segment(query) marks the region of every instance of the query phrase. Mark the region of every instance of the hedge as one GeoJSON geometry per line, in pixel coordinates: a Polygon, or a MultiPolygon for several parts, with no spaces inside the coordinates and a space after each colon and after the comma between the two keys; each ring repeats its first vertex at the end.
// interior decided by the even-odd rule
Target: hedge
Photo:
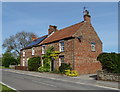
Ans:
{"type": "Polygon", "coordinates": [[[102,53],[97,57],[97,61],[98,59],[101,63],[104,71],[105,69],[107,72],[114,73],[120,73],[120,54],[114,53],[102,53]]]}
{"type": "Polygon", "coordinates": [[[33,57],[29,59],[28,62],[28,70],[31,71],[38,71],[38,69],[40,66],[41,62],[40,57],[33,57]]]}

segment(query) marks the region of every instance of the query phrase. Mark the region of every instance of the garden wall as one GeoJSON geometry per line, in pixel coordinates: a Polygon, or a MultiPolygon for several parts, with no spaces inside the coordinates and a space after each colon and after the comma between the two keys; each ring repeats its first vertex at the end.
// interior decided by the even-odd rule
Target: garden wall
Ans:
{"type": "Polygon", "coordinates": [[[100,71],[97,71],[97,79],[100,80],[111,81],[115,81],[120,82],[120,74],[115,74],[106,72],[102,70],[98,70],[100,71]]]}
{"type": "Polygon", "coordinates": [[[24,66],[15,66],[15,70],[23,70],[27,71],[28,69],[28,67],[24,66]]]}

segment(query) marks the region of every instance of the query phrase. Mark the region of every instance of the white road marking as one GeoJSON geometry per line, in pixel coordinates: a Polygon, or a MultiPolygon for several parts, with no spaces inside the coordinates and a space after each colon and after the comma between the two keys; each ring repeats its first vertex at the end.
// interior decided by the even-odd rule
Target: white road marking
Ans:
{"type": "Polygon", "coordinates": [[[50,86],[54,87],[58,87],[57,86],[46,83],[42,82],[40,82],[32,80],[34,82],[39,83],[50,86]]]}
{"type": "Polygon", "coordinates": [[[17,91],[18,90],[2,82],[0,82],[2,84],[12,89],[17,91]]]}

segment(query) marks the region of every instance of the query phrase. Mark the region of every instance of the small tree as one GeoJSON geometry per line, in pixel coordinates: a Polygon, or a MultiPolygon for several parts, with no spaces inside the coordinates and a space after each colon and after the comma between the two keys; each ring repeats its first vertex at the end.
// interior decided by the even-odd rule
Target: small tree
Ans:
{"type": "Polygon", "coordinates": [[[60,52],[58,51],[54,51],[54,47],[52,46],[50,47],[45,51],[47,52],[43,55],[42,59],[43,57],[43,67],[48,70],[45,71],[50,71],[50,64],[52,61],[53,58],[54,60],[57,59],[60,52]]]}
{"type": "Polygon", "coordinates": [[[40,57],[32,57],[34,58],[30,58],[28,61],[28,69],[31,71],[38,71],[38,69],[40,66],[41,62],[40,57]]]}
{"type": "Polygon", "coordinates": [[[13,54],[9,52],[5,52],[3,55],[2,60],[2,65],[6,67],[9,67],[9,65],[17,65],[18,64],[16,59],[11,55],[13,54]]]}

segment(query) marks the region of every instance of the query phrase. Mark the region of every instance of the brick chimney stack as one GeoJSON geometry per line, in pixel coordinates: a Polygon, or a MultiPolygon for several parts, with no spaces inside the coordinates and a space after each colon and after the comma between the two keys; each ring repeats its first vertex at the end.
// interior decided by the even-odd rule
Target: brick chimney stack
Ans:
{"type": "Polygon", "coordinates": [[[49,36],[52,32],[56,32],[57,30],[57,26],[55,26],[49,25],[48,34],[49,36]]]}
{"type": "Polygon", "coordinates": [[[35,35],[32,35],[32,41],[33,41],[37,39],[35,35]]]}
{"type": "Polygon", "coordinates": [[[91,15],[90,17],[89,12],[90,11],[86,10],[84,12],[84,21],[88,23],[91,23],[91,15]]]}

